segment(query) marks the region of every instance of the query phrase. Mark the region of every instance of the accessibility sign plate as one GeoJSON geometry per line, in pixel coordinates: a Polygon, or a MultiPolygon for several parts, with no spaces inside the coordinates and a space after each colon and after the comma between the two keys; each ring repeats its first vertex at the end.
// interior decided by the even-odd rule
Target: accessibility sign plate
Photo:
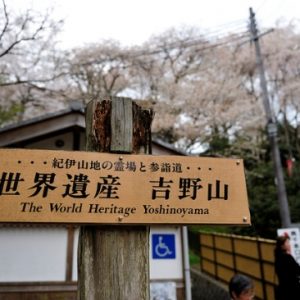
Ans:
{"type": "Polygon", "coordinates": [[[175,238],[175,234],[152,234],[152,258],[155,259],[175,259],[176,257],[175,238]]]}
{"type": "Polygon", "coordinates": [[[183,239],[182,232],[182,226],[152,225],[150,228],[149,251],[150,279],[152,281],[158,282],[159,280],[163,280],[164,282],[176,280],[181,281],[185,278],[183,272],[184,268],[183,247],[182,243],[183,239]]]}

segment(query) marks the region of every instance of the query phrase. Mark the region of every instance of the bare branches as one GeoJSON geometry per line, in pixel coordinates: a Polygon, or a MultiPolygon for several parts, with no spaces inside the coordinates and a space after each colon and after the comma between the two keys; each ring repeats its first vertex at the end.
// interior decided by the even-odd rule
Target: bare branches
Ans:
{"type": "Polygon", "coordinates": [[[0,50],[0,58],[11,53],[12,50],[22,43],[32,41],[34,41],[39,38],[39,35],[46,29],[45,27],[48,21],[48,15],[45,15],[42,20],[38,22],[37,26],[32,26],[37,22],[29,10],[27,10],[24,16],[17,18],[14,23],[10,20],[7,9],[6,4],[4,0],[2,0],[3,6],[3,10],[5,19],[0,36],[1,45],[0,50]]]}
{"type": "Polygon", "coordinates": [[[126,71],[128,68],[128,59],[126,59],[126,52],[120,48],[118,44],[108,40],[104,45],[90,45],[88,48],[75,50],[69,64],[70,76],[73,82],[77,85],[80,97],[89,100],[100,95],[115,95],[129,87],[129,83],[126,71]]]}
{"type": "Polygon", "coordinates": [[[1,41],[5,33],[7,32],[9,23],[9,19],[6,6],[5,0],[2,0],[3,8],[4,17],[5,21],[2,28],[0,35],[0,41],[1,41]]]}
{"type": "Polygon", "coordinates": [[[62,83],[62,79],[66,74],[65,65],[62,53],[55,48],[55,37],[62,23],[61,21],[52,19],[49,10],[42,14],[28,9],[18,15],[9,10],[5,0],[2,0],[0,6],[2,6],[1,10],[0,25],[0,106],[6,108],[9,104],[20,103],[23,108],[19,113],[27,110],[29,103],[33,105],[34,102],[43,101],[46,108],[49,103],[48,99],[55,94],[55,102],[65,97],[61,87],[62,83]]]}
{"type": "MultiPolygon", "coordinates": [[[[19,85],[24,84],[28,84],[32,86],[36,86],[37,87],[36,83],[47,83],[55,80],[59,78],[67,75],[68,74],[63,72],[61,73],[55,74],[49,77],[45,77],[42,79],[21,79],[18,77],[14,78],[16,79],[11,81],[1,83],[0,86],[4,87],[9,86],[19,85]]],[[[43,90],[47,90],[44,86],[43,90]]],[[[40,90],[43,88],[39,87],[40,90]]]]}

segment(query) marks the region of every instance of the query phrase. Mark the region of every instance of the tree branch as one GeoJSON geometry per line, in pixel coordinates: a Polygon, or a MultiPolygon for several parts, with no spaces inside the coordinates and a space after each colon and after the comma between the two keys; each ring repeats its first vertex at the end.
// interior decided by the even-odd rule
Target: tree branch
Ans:
{"type": "Polygon", "coordinates": [[[6,4],[4,0],[2,0],[4,13],[5,19],[5,23],[2,30],[0,34],[0,40],[2,39],[7,30],[9,23],[9,19],[7,11],[6,4]]]}

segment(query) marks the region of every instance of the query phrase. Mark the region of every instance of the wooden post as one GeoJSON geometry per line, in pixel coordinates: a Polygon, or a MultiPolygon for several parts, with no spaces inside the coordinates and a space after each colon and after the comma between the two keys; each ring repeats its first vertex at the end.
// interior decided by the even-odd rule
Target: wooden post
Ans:
{"type": "MultiPolygon", "coordinates": [[[[78,250],[78,300],[149,300],[149,226],[130,226],[106,225],[104,226],[82,226],[80,230],[78,250]]],[[[149,153],[151,141],[150,127],[153,117],[153,110],[143,110],[130,99],[112,97],[114,98],[91,101],[87,106],[86,117],[86,147],[87,151],[127,153],[149,153]]]]}

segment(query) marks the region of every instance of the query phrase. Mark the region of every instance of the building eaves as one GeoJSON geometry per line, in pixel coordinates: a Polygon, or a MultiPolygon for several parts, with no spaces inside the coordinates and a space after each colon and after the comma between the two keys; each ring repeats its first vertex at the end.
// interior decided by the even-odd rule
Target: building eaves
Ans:
{"type": "Polygon", "coordinates": [[[18,122],[4,126],[0,128],[0,133],[15,129],[22,127],[29,126],[33,124],[38,123],[52,119],[65,115],[75,112],[78,112],[84,114],[84,107],[81,105],[80,107],[75,105],[71,103],[69,107],[65,109],[56,112],[44,114],[36,117],[18,122]]]}

